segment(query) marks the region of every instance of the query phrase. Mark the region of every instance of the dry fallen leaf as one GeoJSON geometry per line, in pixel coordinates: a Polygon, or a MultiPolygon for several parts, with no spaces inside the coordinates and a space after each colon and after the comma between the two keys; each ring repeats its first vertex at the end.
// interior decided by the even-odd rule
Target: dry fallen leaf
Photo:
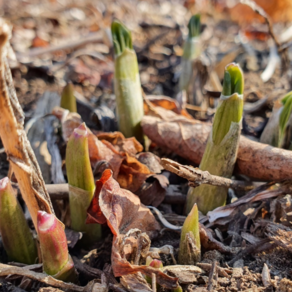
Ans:
{"type": "Polygon", "coordinates": [[[185,110],[180,108],[180,107],[176,100],[166,96],[159,96],[150,95],[146,96],[147,101],[148,102],[144,103],[144,111],[147,116],[148,112],[152,110],[150,107],[150,106],[156,108],[154,107],[159,107],[172,111],[177,114],[180,114],[188,118],[192,118],[192,116],[185,110]]]}
{"type": "Polygon", "coordinates": [[[140,199],[142,203],[146,205],[150,205],[156,207],[160,205],[164,199],[165,198],[166,190],[169,184],[169,182],[166,176],[157,174],[159,175],[153,175],[147,178],[140,189],[136,192],[135,193],[140,199]]]}
{"type": "Polygon", "coordinates": [[[122,188],[125,188],[133,192],[136,192],[142,185],[146,179],[150,174],[152,174],[148,167],[140,162],[134,157],[129,156],[126,152],[125,155],[125,159],[124,159],[119,171],[118,179],[117,179],[122,188]]]}
{"type": "Polygon", "coordinates": [[[89,148],[89,154],[92,167],[95,167],[96,163],[103,160],[107,161],[108,164],[110,168],[113,172],[113,175],[115,179],[118,177],[120,170],[121,165],[124,159],[124,157],[117,151],[115,149],[108,141],[104,141],[108,143],[104,143],[97,138],[93,133],[89,132],[88,144],[89,148]]]}
{"type": "Polygon", "coordinates": [[[96,188],[94,197],[88,211],[87,223],[98,223],[102,224],[106,222],[110,228],[114,236],[112,250],[112,267],[115,277],[123,276],[140,272],[149,276],[155,273],[157,277],[157,282],[167,288],[173,288],[177,286],[177,279],[166,275],[157,269],[147,266],[139,266],[137,260],[134,260],[135,264],[130,264],[131,256],[140,244],[145,251],[149,250],[150,242],[148,237],[153,238],[161,228],[148,208],[141,204],[139,198],[128,190],[121,189],[118,183],[113,179],[111,170],[107,169],[104,172],[100,180],[96,181],[96,188]]]}
{"type": "Polygon", "coordinates": [[[143,146],[133,137],[129,138],[125,138],[123,134],[120,132],[115,131],[117,132],[101,133],[97,134],[98,139],[102,141],[105,140],[109,142],[113,145],[114,145],[117,151],[121,152],[126,152],[130,155],[134,155],[142,151],[143,151],[143,146]]]}
{"type": "Polygon", "coordinates": [[[140,203],[140,199],[128,190],[120,188],[118,182],[113,178],[111,170],[107,169],[104,172],[100,180],[96,181],[96,188],[94,197],[88,210],[89,218],[91,218],[90,222],[104,223],[107,222],[114,235],[124,234],[131,229],[137,228],[144,232],[146,232],[150,237],[160,230],[160,227],[149,209],[140,203]]]}

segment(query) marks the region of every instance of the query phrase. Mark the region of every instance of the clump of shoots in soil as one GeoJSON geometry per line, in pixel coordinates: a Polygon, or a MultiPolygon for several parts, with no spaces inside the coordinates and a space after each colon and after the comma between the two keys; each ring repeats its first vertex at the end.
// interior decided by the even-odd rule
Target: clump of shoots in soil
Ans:
{"type": "Polygon", "coordinates": [[[193,61],[199,56],[201,52],[200,33],[201,28],[200,19],[200,14],[195,14],[197,15],[193,15],[189,21],[188,27],[189,31],[188,36],[184,44],[184,50],[182,58],[182,69],[180,78],[179,82],[179,86],[180,90],[188,90],[191,81],[193,69],[193,61]]]}
{"type": "Polygon", "coordinates": [[[120,21],[114,21],[111,27],[115,56],[115,63],[114,84],[116,99],[116,111],[119,129],[124,135],[127,138],[134,136],[138,141],[143,142],[143,133],[141,125],[141,121],[144,115],[143,102],[137,58],[135,51],[133,50],[131,33],[120,21]]]}
{"type": "MultiPolygon", "coordinates": [[[[242,71],[238,64],[232,63],[225,67],[225,71],[223,85],[223,90],[220,98],[220,102],[215,115],[213,125],[206,147],[202,160],[199,167],[202,171],[208,171],[213,175],[231,178],[236,160],[238,148],[242,121],[243,105],[243,98],[244,80],[242,71]]],[[[189,213],[193,207],[194,203],[198,205],[198,209],[204,214],[218,207],[226,204],[227,193],[228,189],[224,187],[220,187],[207,185],[201,185],[196,188],[190,187],[187,197],[186,211],[189,213]]]]}
{"type": "Polygon", "coordinates": [[[30,230],[21,207],[16,197],[10,181],[8,177],[6,177],[0,180],[0,229],[3,245],[7,253],[9,260],[18,262],[26,264],[35,264],[37,257],[37,250],[36,243],[30,230]]]}
{"type": "Polygon", "coordinates": [[[75,99],[74,92],[74,88],[72,83],[70,81],[64,88],[62,92],[60,106],[65,109],[69,110],[71,112],[77,112],[76,97],[75,99]]]}
{"type": "Polygon", "coordinates": [[[185,220],[182,229],[180,243],[179,251],[179,255],[178,259],[180,264],[185,265],[194,265],[200,260],[201,256],[201,249],[199,229],[199,214],[198,209],[196,204],[195,204],[185,220]]]}
{"type": "Polygon", "coordinates": [[[43,266],[43,271],[57,279],[64,281],[71,282],[76,282],[77,277],[73,261],[71,257],[68,252],[67,241],[63,225],[53,214],[49,214],[44,211],[38,211],[37,218],[37,230],[40,246],[42,256],[43,266]]]}
{"type": "Polygon", "coordinates": [[[93,224],[87,225],[86,222],[88,208],[94,195],[95,185],[94,179],[89,157],[88,140],[88,133],[85,122],[73,131],[68,141],[66,152],[66,168],[69,187],[69,199],[71,218],[71,228],[76,231],[84,232],[83,241],[88,243],[88,245],[95,242],[101,238],[101,225],[97,224],[93,224]]]}

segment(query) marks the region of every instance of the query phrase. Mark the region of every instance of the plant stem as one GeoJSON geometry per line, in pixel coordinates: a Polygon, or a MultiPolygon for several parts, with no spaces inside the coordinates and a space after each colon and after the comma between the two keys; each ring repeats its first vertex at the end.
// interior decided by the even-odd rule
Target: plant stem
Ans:
{"type": "Polygon", "coordinates": [[[180,243],[179,254],[179,263],[183,265],[194,265],[200,260],[201,254],[201,249],[199,229],[199,216],[198,209],[196,204],[194,204],[193,208],[186,218],[182,228],[180,243]]]}
{"type": "Polygon", "coordinates": [[[192,16],[188,24],[189,33],[187,38],[184,44],[184,50],[182,58],[182,65],[181,63],[182,69],[181,74],[179,82],[179,86],[180,90],[188,90],[191,80],[193,72],[193,61],[200,55],[201,51],[201,43],[199,38],[200,32],[200,16],[201,15],[197,14],[192,16]]]}
{"type": "MultiPolygon", "coordinates": [[[[213,175],[221,176],[227,178],[231,178],[236,160],[239,143],[243,106],[243,96],[242,96],[244,85],[243,74],[238,64],[232,63],[226,66],[224,78],[223,89],[220,99],[220,103],[215,115],[212,129],[200,165],[200,169],[204,171],[208,171],[213,175]]],[[[201,185],[196,188],[190,187],[187,198],[186,210],[188,214],[196,202],[200,211],[204,214],[220,206],[225,205],[228,190],[223,187],[205,185],[201,185]]]]}
{"type": "Polygon", "coordinates": [[[89,206],[94,195],[95,185],[89,157],[88,140],[88,132],[84,123],[77,127],[73,132],[68,141],[66,152],[66,167],[69,186],[69,198],[71,217],[71,228],[77,231],[85,232],[84,239],[89,244],[93,243],[101,238],[101,226],[98,224],[94,224],[86,225],[87,209],[89,206]]]}
{"type": "Polygon", "coordinates": [[[76,99],[74,95],[74,88],[72,83],[70,81],[64,88],[62,92],[60,106],[65,109],[69,110],[71,112],[77,112],[77,108],[76,99]]]}
{"type": "Polygon", "coordinates": [[[77,276],[74,268],[74,264],[68,252],[67,241],[63,225],[56,219],[55,215],[46,213],[45,211],[39,211],[37,218],[37,227],[43,263],[43,268],[44,272],[60,280],[66,281],[70,281],[75,282],[77,276]]]}
{"type": "Polygon", "coordinates": [[[0,180],[0,230],[3,243],[5,249],[7,253],[10,260],[22,263],[29,264],[35,264],[37,257],[37,250],[35,241],[26,220],[21,207],[14,193],[12,186],[8,177],[6,177],[0,180]]]}
{"type": "Polygon", "coordinates": [[[137,58],[132,46],[132,40],[130,31],[121,23],[117,21],[114,21],[111,27],[114,45],[115,55],[115,92],[117,105],[116,110],[119,129],[124,135],[127,138],[134,136],[138,141],[143,142],[143,132],[140,124],[144,114],[143,103],[140,80],[137,58]]]}

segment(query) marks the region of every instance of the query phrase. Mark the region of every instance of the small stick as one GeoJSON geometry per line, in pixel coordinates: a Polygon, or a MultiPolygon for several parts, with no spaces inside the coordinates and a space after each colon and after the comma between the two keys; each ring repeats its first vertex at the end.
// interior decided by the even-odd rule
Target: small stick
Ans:
{"type": "Polygon", "coordinates": [[[156,274],[154,273],[152,273],[152,288],[153,292],[157,292],[156,286],[157,288],[156,283],[156,274]]]}
{"type": "Polygon", "coordinates": [[[208,286],[207,290],[209,291],[213,291],[213,286],[216,286],[217,282],[217,277],[218,279],[217,272],[217,262],[215,259],[212,264],[212,266],[209,276],[208,286]]]}
{"type": "Polygon", "coordinates": [[[102,32],[103,31],[98,31],[100,32],[90,34],[84,37],[77,40],[73,40],[73,41],[68,40],[62,44],[54,46],[52,46],[44,48],[34,48],[25,53],[18,53],[17,55],[17,59],[28,58],[34,58],[44,54],[52,53],[58,51],[62,50],[75,49],[76,47],[80,47],[85,45],[89,43],[92,43],[101,41],[103,37],[102,32]]]}
{"type": "Polygon", "coordinates": [[[232,188],[236,190],[248,191],[255,188],[255,186],[251,184],[241,181],[234,180],[218,176],[212,175],[207,171],[203,171],[198,168],[196,168],[189,166],[185,166],[178,163],[170,159],[162,158],[161,161],[162,166],[167,170],[176,174],[179,176],[184,178],[188,180],[190,185],[194,187],[203,184],[209,184],[215,186],[220,186],[228,188],[232,188]]]}

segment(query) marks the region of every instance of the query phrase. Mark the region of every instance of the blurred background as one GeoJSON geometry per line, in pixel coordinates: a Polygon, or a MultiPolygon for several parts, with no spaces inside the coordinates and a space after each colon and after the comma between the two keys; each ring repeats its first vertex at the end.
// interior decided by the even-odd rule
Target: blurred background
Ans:
{"type": "MultiPolygon", "coordinates": [[[[204,64],[208,67],[212,66],[217,73],[219,80],[222,80],[222,65],[232,61],[239,62],[248,74],[253,76],[246,88],[249,92],[255,85],[264,94],[269,88],[269,81],[264,87],[258,73],[267,67],[270,49],[273,45],[265,19],[256,13],[249,7],[234,0],[199,0],[145,1],[123,0],[117,1],[105,0],[77,1],[55,0],[38,1],[30,0],[1,1],[1,15],[10,22],[13,27],[11,43],[16,57],[11,56],[11,65],[19,99],[28,115],[35,101],[46,90],[60,91],[67,81],[73,82],[77,91],[90,102],[97,105],[112,98],[113,58],[111,40],[110,26],[113,19],[120,19],[132,32],[134,47],[137,53],[143,90],[147,94],[164,95],[175,97],[177,93],[177,84],[180,73],[180,63],[183,52],[183,41],[187,31],[187,24],[192,14],[201,12],[203,28],[202,42],[203,46],[203,55],[208,58],[204,64]]],[[[254,1],[263,8],[270,17],[276,34],[280,41],[289,41],[292,35],[291,31],[287,33],[292,16],[292,1],[286,0],[254,1]]],[[[209,90],[214,90],[211,84],[209,90]]]]}

